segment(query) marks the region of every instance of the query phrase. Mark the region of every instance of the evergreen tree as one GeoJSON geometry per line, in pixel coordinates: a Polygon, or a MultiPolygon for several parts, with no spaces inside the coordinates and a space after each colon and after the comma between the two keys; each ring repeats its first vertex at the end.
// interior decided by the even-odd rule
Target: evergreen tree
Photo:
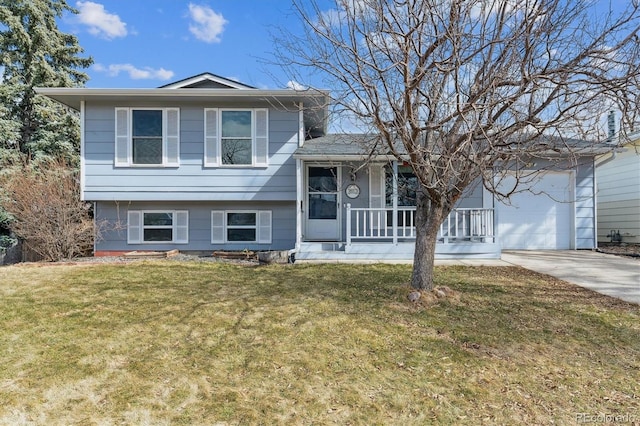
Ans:
{"type": "Polygon", "coordinates": [[[60,105],[35,93],[34,87],[67,87],[82,86],[89,78],[82,70],[92,64],[92,58],[78,56],[83,52],[76,37],[59,31],[56,21],[66,12],[79,13],[64,0],[0,0],[0,66],[3,72],[0,88],[0,135],[0,150],[5,149],[4,155],[0,151],[0,159],[20,153],[30,158],[47,157],[65,157],[70,160],[77,159],[79,148],[79,132],[78,117],[60,105]]]}

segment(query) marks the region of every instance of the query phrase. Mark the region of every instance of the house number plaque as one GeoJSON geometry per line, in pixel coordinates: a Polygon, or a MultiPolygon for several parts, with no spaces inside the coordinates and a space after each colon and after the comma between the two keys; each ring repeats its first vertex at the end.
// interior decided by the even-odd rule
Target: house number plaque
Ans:
{"type": "Polygon", "coordinates": [[[352,184],[348,185],[345,191],[346,194],[348,198],[353,199],[358,197],[360,193],[360,188],[355,184],[352,184]]]}

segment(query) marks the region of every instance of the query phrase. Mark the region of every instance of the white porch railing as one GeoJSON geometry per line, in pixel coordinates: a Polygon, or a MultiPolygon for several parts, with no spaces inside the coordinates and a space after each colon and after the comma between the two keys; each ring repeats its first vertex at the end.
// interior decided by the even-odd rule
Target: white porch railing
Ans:
{"type": "MultiPolygon", "coordinates": [[[[353,240],[364,241],[391,241],[395,244],[400,240],[406,240],[415,239],[416,235],[415,226],[415,207],[398,207],[395,215],[393,208],[352,208],[350,204],[346,204],[346,242],[349,246],[353,240]]],[[[452,211],[439,227],[438,242],[446,244],[463,241],[478,242],[495,242],[494,223],[494,209],[459,208],[452,211]]]]}

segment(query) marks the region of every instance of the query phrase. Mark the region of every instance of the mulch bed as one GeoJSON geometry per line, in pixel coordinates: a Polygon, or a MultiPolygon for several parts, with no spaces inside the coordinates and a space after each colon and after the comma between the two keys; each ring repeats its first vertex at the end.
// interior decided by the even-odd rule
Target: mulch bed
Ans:
{"type": "Polygon", "coordinates": [[[640,244],[616,243],[600,243],[597,251],[602,253],[635,258],[640,258],[640,244]]]}

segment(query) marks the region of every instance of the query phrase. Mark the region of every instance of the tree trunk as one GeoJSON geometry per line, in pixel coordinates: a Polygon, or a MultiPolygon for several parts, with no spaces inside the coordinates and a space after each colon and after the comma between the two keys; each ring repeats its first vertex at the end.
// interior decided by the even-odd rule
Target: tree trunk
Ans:
{"type": "Polygon", "coordinates": [[[445,207],[435,204],[420,191],[417,191],[417,198],[415,224],[416,228],[416,237],[413,272],[412,276],[411,285],[413,288],[421,290],[432,290],[434,281],[434,263],[437,235],[445,214],[445,207]]]}

